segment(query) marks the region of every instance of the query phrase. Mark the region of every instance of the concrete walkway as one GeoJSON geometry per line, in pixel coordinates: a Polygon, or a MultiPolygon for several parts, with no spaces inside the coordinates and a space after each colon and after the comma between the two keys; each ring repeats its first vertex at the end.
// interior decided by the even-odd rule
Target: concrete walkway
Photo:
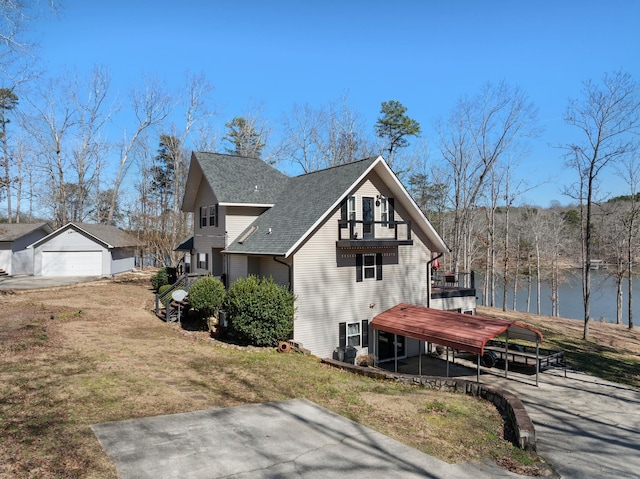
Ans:
{"type": "Polygon", "coordinates": [[[92,427],[101,444],[115,463],[120,479],[134,479],[211,479],[215,478],[254,479],[280,478],[335,479],[410,479],[415,478],[456,479],[523,478],[488,463],[448,464],[305,400],[297,399],[282,402],[251,405],[99,424],[92,427]]]}
{"type": "Polygon", "coordinates": [[[537,450],[556,470],[562,477],[575,479],[616,478],[640,478],[640,391],[635,389],[595,378],[582,373],[568,372],[566,379],[563,371],[547,371],[541,374],[539,387],[532,386],[518,380],[518,374],[509,374],[512,379],[486,374],[481,376],[481,381],[488,384],[496,384],[517,394],[524,404],[536,428],[537,450]]]}
{"type": "MultiPolygon", "coordinates": [[[[574,479],[621,478],[640,478],[640,390],[609,382],[577,372],[558,370],[548,370],[540,374],[539,388],[535,386],[535,376],[511,371],[505,380],[503,369],[494,368],[490,369],[482,368],[481,383],[489,385],[495,385],[513,392],[521,399],[536,429],[537,451],[551,465],[561,477],[574,479]]],[[[476,370],[470,361],[456,358],[456,364],[450,364],[450,376],[476,382],[476,370]]],[[[446,361],[423,357],[423,375],[444,375],[446,361]]],[[[417,360],[401,361],[398,373],[417,374],[418,367],[417,360]]]]}

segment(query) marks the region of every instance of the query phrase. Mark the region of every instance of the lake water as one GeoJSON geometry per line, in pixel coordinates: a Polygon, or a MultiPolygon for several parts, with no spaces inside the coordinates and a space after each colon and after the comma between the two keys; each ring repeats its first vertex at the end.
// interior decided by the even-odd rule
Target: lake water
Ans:
{"type": "MultiPolygon", "coordinates": [[[[604,320],[615,323],[616,319],[616,290],[615,281],[607,270],[593,270],[591,288],[591,318],[596,321],[604,320]]],[[[581,272],[578,268],[567,272],[565,281],[559,285],[559,316],[568,318],[584,320],[584,311],[581,282],[581,272]]],[[[635,276],[633,284],[633,312],[634,324],[640,324],[640,277],[635,276]]],[[[541,315],[551,315],[552,306],[550,298],[551,290],[548,284],[541,283],[541,315]]],[[[516,307],[517,311],[526,311],[527,291],[527,281],[519,278],[516,307]]],[[[628,286],[626,278],[623,282],[623,316],[622,320],[623,324],[628,325],[627,305],[628,297],[628,286]]],[[[537,313],[537,293],[534,277],[532,285],[529,312],[537,313]]],[[[502,308],[502,290],[501,279],[496,280],[495,307],[502,308]]],[[[482,285],[483,278],[476,274],[478,304],[483,304],[482,285]]],[[[508,293],[507,309],[512,309],[513,303],[513,290],[511,284],[508,293]]]]}

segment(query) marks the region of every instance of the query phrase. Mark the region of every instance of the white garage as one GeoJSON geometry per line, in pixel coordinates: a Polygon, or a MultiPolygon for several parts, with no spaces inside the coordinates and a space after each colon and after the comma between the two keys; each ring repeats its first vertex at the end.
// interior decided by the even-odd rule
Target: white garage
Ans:
{"type": "Polygon", "coordinates": [[[79,223],[69,223],[45,237],[31,245],[33,249],[34,275],[49,276],[110,276],[134,269],[134,263],[135,251],[139,244],[137,240],[122,230],[114,226],[79,223]]]}
{"type": "Polygon", "coordinates": [[[102,276],[102,251],[42,251],[42,276],[102,276]]]}

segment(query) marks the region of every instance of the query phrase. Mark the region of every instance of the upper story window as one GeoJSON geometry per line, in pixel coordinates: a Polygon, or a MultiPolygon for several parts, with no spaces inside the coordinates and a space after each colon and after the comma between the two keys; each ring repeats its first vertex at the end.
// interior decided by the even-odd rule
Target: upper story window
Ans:
{"type": "Polygon", "coordinates": [[[206,206],[200,207],[200,226],[201,228],[209,226],[218,226],[218,222],[217,205],[212,205],[210,206],[206,206]]]}
{"type": "Polygon", "coordinates": [[[388,209],[388,201],[386,197],[382,197],[381,199],[380,197],[380,221],[382,222],[383,226],[386,226],[389,220],[388,209]]]}
{"type": "Polygon", "coordinates": [[[207,215],[208,207],[200,207],[200,227],[206,227],[207,225],[207,215]]]}
{"type": "Polygon", "coordinates": [[[348,213],[347,219],[350,220],[355,220],[356,218],[356,197],[351,195],[348,199],[347,208],[347,215],[348,213]]]}
{"type": "Polygon", "coordinates": [[[209,226],[217,226],[217,205],[215,206],[209,206],[209,226]]]}

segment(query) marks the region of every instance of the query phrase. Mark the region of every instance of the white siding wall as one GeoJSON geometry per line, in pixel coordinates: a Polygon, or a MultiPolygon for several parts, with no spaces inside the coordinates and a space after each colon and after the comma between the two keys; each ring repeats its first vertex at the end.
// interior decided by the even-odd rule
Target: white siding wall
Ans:
{"type": "MultiPolygon", "coordinates": [[[[275,283],[285,286],[289,286],[289,270],[287,266],[277,262],[271,257],[261,257],[259,260],[259,274],[263,277],[272,277],[275,283]]],[[[280,258],[278,259],[281,261],[289,262],[280,258]]]]}
{"type": "Polygon", "coordinates": [[[243,255],[235,254],[226,255],[227,260],[228,276],[228,281],[227,285],[231,285],[236,279],[241,278],[247,277],[248,273],[248,260],[247,256],[243,255]]]}
{"type": "Polygon", "coordinates": [[[48,240],[36,247],[34,253],[34,275],[42,275],[42,255],[43,251],[53,252],[58,251],[102,251],[101,271],[103,275],[109,274],[111,255],[107,249],[86,236],[71,228],[69,228],[52,237],[48,240]]]}
{"type": "Polygon", "coordinates": [[[12,275],[12,252],[10,244],[0,246],[0,269],[2,269],[8,274],[12,275]]]}
{"type": "Polygon", "coordinates": [[[124,272],[133,270],[135,265],[134,261],[134,257],[135,253],[133,249],[125,248],[117,248],[111,251],[111,258],[112,258],[110,270],[110,274],[116,274],[124,272]]]}
{"type": "Polygon", "coordinates": [[[198,188],[198,192],[195,203],[196,207],[194,213],[194,255],[192,259],[192,273],[201,273],[211,272],[211,254],[212,248],[225,248],[225,243],[224,207],[218,208],[218,227],[210,226],[200,227],[200,207],[205,206],[211,206],[216,204],[217,200],[211,189],[203,176],[203,178],[198,188]],[[208,255],[208,269],[198,269],[198,253],[204,253],[208,255]]]}
{"type": "Polygon", "coordinates": [[[225,219],[226,223],[227,245],[234,241],[252,222],[266,210],[266,208],[248,207],[242,207],[235,206],[231,207],[225,207],[226,214],[225,219]]]}
{"type": "MultiPolygon", "coordinates": [[[[422,237],[414,231],[412,237],[414,241],[413,246],[402,246],[380,250],[350,250],[337,248],[339,209],[329,219],[294,255],[294,292],[297,297],[297,310],[294,325],[294,339],[300,342],[314,354],[323,357],[330,357],[339,342],[339,323],[369,321],[376,315],[401,302],[416,304],[426,304],[427,295],[426,264],[430,256],[422,237]],[[364,252],[383,252],[383,281],[367,280],[356,282],[355,254],[364,252]]],[[[375,196],[380,192],[388,196],[379,179],[374,175],[357,190],[358,220],[361,216],[361,196],[375,196]]],[[[396,204],[395,220],[401,220],[406,215],[401,205],[396,204]]],[[[376,206],[376,219],[380,209],[376,206]]]]}
{"type": "Polygon", "coordinates": [[[465,297],[440,298],[431,300],[431,308],[449,311],[456,311],[461,310],[462,312],[471,311],[475,314],[476,308],[476,299],[472,296],[465,297]]]}

